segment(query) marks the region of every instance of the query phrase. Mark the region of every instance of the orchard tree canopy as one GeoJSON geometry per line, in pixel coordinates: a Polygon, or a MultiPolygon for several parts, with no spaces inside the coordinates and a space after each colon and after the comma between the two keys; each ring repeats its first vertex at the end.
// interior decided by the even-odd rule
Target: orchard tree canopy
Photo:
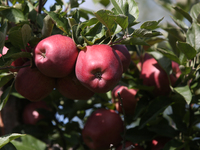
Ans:
{"type": "Polygon", "coordinates": [[[105,8],[95,11],[80,7],[86,0],[72,0],[66,1],[58,0],[49,8],[44,7],[48,0],[0,0],[0,149],[5,150],[128,150],[200,150],[200,44],[200,0],[164,0],[155,2],[170,13],[172,22],[164,22],[164,16],[157,20],[152,19],[143,22],[139,22],[139,14],[143,11],[139,9],[138,4],[143,5],[143,1],[127,0],[93,0],[105,8]]]}

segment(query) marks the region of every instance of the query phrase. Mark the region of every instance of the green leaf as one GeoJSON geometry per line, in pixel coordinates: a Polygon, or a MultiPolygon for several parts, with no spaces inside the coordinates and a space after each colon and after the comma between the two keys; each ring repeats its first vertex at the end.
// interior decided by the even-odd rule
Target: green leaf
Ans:
{"type": "Polygon", "coordinates": [[[177,25],[185,32],[188,30],[188,27],[184,21],[174,18],[176,17],[171,16],[171,17],[176,24],[177,25]]]}
{"type": "Polygon", "coordinates": [[[178,62],[176,63],[180,64],[179,58],[176,56],[178,55],[176,55],[171,51],[165,49],[157,48],[157,51],[161,53],[166,57],[173,61],[178,62]]]}
{"type": "Polygon", "coordinates": [[[2,52],[5,42],[6,35],[7,29],[7,27],[8,25],[6,21],[5,24],[4,22],[0,28],[0,54],[2,54],[2,52]]]}
{"type": "Polygon", "coordinates": [[[127,37],[129,38],[122,39],[120,43],[122,44],[129,45],[148,45],[144,40],[138,37],[127,37]]]}
{"type": "Polygon", "coordinates": [[[160,20],[156,21],[148,21],[144,23],[139,27],[142,29],[153,30],[157,28],[158,28],[158,24],[165,18],[161,18],[160,20]]]}
{"type": "Polygon", "coordinates": [[[157,97],[156,99],[152,100],[152,101],[149,105],[149,107],[148,107],[146,112],[145,113],[142,117],[140,121],[139,127],[141,130],[144,126],[145,127],[146,124],[153,120],[161,113],[171,104],[172,104],[172,102],[169,98],[165,97],[157,97]]]}
{"type": "Polygon", "coordinates": [[[27,44],[31,38],[32,29],[31,28],[28,24],[24,24],[21,29],[22,38],[23,42],[24,49],[25,49],[27,44]]]}
{"type": "Polygon", "coordinates": [[[91,18],[91,19],[86,21],[82,23],[81,24],[81,28],[82,30],[87,27],[89,27],[93,25],[98,23],[99,21],[98,22],[97,18],[91,18]]]}
{"type": "Polygon", "coordinates": [[[188,105],[189,105],[192,99],[192,94],[188,85],[187,85],[183,87],[178,87],[174,88],[174,91],[179,94],[184,98],[188,105]]]}
{"type": "Polygon", "coordinates": [[[42,38],[45,38],[51,35],[53,28],[54,25],[50,16],[48,15],[44,18],[43,23],[42,32],[41,30],[42,34],[42,38]]]}
{"type": "Polygon", "coordinates": [[[25,136],[24,134],[13,133],[11,134],[5,135],[0,137],[0,148],[1,148],[8,143],[13,140],[20,137],[25,136]]]}
{"type": "Polygon", "coordinates": [[[128,16],[129,27],[135,24],[134,23],[134,22],[137,18],[138,20],[139,14],[139,12],[137,4],[134,0],[111,0],[112,3],[115,9],[119,14],[124,14],[122,15],[128,16]]]}
{"type": "Polygon", "coordinates": [[[196,56],[197,52],[196,51],[192,46],[187,43],[179,41],[178,40],[177,45],[178,49],[184,53],[188,59],[192,59],[196,56]]]}
{"type": "Polygon", "coordinates": [[[8,87],[3,93],[0,98],[0,112],[2,110],[6,103],[9,97],[12,90],[12,89],[14,82],[13,80],[13,84],[12,82],[11,86],[8,87]]]}
{"type": "Polygon", "coordinates": [[[115,16],[117,15],[110,15],[110,16],[121,28],[125,30],[128,26],[128,17],[127,17],[123,15],[122,15],[118,14],[120,15],[115,16]]]}
{"type": "Polygon", "coordinates": [[[182,30],[174,27],[169,27],[171,28],[164,28],[164,30],[165,30],[174,37],[178,40],[184,42],[185,42],[186,38],[186,36],[182,30]]]}
{"type": "Polygon", "coordinates": [[[1,75],[0,73],[0,87],[3,87],[7,82],[8,84],[8,80],[9,81],[14,77],[13,74],[6,73],[2,73],[1,75]]]}
{"type": "Polygon", "coordinates": [[[145,29],[138,29],[134,30],[134,32],[132,34],[133,37],[152,37],[162,35],[161,33],[157,31],[153,31],[145,29]]]}
{"type": "Polygon", "coordinates": [[[6,9],[0,12],[1,15],[8,19],[8,21],[16,23],[20,23],[21,22],[26,21],[25,18],[24,14],[23,13],[23,12],[18,9],[10,7],[9,9],[6,9]]]}
{"type": "Polygon", "coordinates": [[[100,3],[104,6],[107,7],[110,3],[110,1],[108,0],[93,0],[95,4],[96,3],[100,3]]]}
{"type": "Polygon", "coordinates": [[[3,148],[2,146],[1,150],[17,150],[13,144],[11,143],[6,144],[3,148]]]}
{"type": "Polygon", "coordinates": [[[189,29],[186,35],[186,42],[192,46],[197,52],[198,54],[200,51],[200,33],[199,35],[200,31],[200,25],[195,23],[193,23],[191,27],[189,29]]]}
{"type": "Polygon", "coordinates": [[[171,140],[164,145],[163,150],[176,150],[178,148],[179,150],[178,146],[179,147],[181,148],[180,149],[184,147],[185,149],[184,145],[183,147],[181,147],[183,144],[183,143],[175,139],[173,139],[171,140]]]}
{"type": "Polygon", "coordinates": [[[18,141],[15,140],[11,142],[18,150],[46,150],[47,146],[46,148],[46,143],[45,143],[34,137],[30,135],[26,135],[26,136],[21,137],[21,141],[22,142],[18,141]]]}
{"type": "Polygon", "coordinates": [[[181,8],[178,6],[173,7],[175,10],[181,14],[191,23],[193,22],[192,17],[189,15],[191,14],[189,14],[181,8]]]}
{"type": "Polygon", "coordinates": [[[145,128],[141,130],[139,127],[135,127],[135,128],[128,129],[126,132],[126,140],[130,141],[134,143],[139,143],[143,141],[148,141],[152,139],[153,139],[153,138],[155,134],[152,132],[146,129],[145,128]]]}
{"type": "Polygon", "coordinates": [[[53,21],[59,29],[66,33],[67,34],[68,34],[70,27],[68,21],[64,16],[63,18],[60,14],[59,16],[59,13],[45,11],[45,13],[46,13],[51,17],[53,21]]]}
{"type": "Polygon", "coordinates": [[[191,9],[190,14],[194,22],[195,21],[196,23],[199,13],[200,15],[200,11],[199,6],[200,8],[200,3],[198,3],[194,5],[193,6],[191,9]]]}

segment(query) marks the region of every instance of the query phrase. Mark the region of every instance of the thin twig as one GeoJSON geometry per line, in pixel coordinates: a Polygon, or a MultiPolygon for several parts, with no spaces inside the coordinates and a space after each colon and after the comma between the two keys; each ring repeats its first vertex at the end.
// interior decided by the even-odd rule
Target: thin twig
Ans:
{"type": "Polygon", "coordinates": [[[20,66],[12,66],[0,67],[0,70],[13,69],[18,69],[27,67],[31,66],[29,63],[28,65],[20,66]]]}

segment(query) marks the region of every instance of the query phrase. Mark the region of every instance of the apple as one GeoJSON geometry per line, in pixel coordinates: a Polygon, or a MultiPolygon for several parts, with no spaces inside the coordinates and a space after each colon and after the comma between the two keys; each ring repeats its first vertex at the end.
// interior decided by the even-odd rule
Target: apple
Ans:
{"type": "MultiPolygon", "coordinates": [[[[143,80],[143,84],[149,86],[154,86],[153,94],[156,95],[168,95],[171,90],[170,87],[170,82],[169,82],[167,73],[165,72],[154,58],[150,58],[146,60],[145,60],[143,64],[142,63],[142,68],[140,76],[143,80]]],[[[180,77],[180,72],[177,71],[178,70],[180,71],[177,64],[175,66],[175,62],[172,62],[172,70],[176,70],[177,75],[175,77],[174,74],[170,74],[169,76],[171,83],[172,87],[174,85],[178,78],[179,75],[180,77]]]]}
{"type": "Polygon", "coordinates": [[[118,83],[121,78],[123,70],[122,65],[122,64],[119,57],[115,51],[109,46],[104,44],[100,44],[102,45],[97,45],[87,46],[82,50],[80,51],[78,56],[75,68],[75,72],[78,80],[86,87],[90,89],[92,91],[96,93],[104,93],[110,90],[118,83]]]}
{"type": "Polygon", "coordinates": [[[5,45],[2,50],[2,54],[0,54],[0,56],[1,58],[3,54],[4,56],[8,51],[9,50],[5,45]]]}
{"type": "Polygon", "coordinates": [[[128,69],[131,62],[131,56],[128,50],[125,45],[113,45],[112,47],[118,55],[122,63],[123,68],[123,72],[126,72],[128,69]]]}
{"type": "Polygon", "coordinates": [[[37,102],[32,102],[26,105],[23,111],[23,117],[22,115],[23,121],[26,124],[35,125],[36,123],[44,118],[45,118],[45,116],[41,114],[36,110],[41,109],[49,110],[49,109],[45,102],[44,101],[41,101],[37,102]]]}
{"type": "MultiPolygon", "coordinates": [[[[15,88],[17,92],[26,98],[31,101],[39,101],[41,100],[50,94],[55,87],[55,79],[50,77],[46,76],[39,71],[35,66],[35,68],[27,67],[23,67],[25,68],[21,68],[18,72],[15,81],[15,88]]],[[[29,65],[30,63],[29,61],[24,64],[25,65],[29,65]]]]}
{"type": "MultiPolygon", "coordinates": [[[[125,148],[129,148],[130,146],[130,150],[144,150],[144,148],[143,148],[137,144],[133,144],[132,142],[128,141],[126,141],[125,144],[125,148]]],[[[123,146],[122,144],[115,149],[116,150],[122,150],[123,146]]]]}
{"type": "Polygon", "coordinates": [[[51,77],[55,77],[57,78],[64,77],[71,73],[74,68],[75,63],[78,55],[78,50],[74,41],[69,37],[58,34],[56,34],[48,37],[40,41],[36,46],[34,50],[34,57],[35,63],[38,69],[45,75],[51,77]]]}
{"type": "MultiPolygon", "coordinates": [[[[24,63],[28,61],[28,59],[26,58],[20,58],[16,59],[16,60],[12,62],[10,66],[16,67],[23,66],[24,63]]],[[[18,72],[20,68],[15,68],[17,69],[8,69],[12,72],[18,72]]]]}
{"type": "Polygon", "coordinates": [[[137,100],[135,96],[136,96],[137,90],[133,89],[128,89],[126,86],[120,85],[116,86],[112,91],[112,102],[115,103],[116,110],[120,113],[124,113],[123,112],[122,108],[120,104],[121,104],[121,102],[119,98],[118,93],[119,93],[123,103],[123,107],[126,115],[132,115],[134,114],[136,105],[138,100],[137,100]]]}
{"type": "Polygon", "coordinates": [[[115,146],[119,145],[121,140],[122,140],[121,134],[123,133],[123,128],[124,128],[122,119],[121,118],[114,110],[110,110],[102,108],[98,109],[91,114],[87,120],[84,127],[82,131],[82,137],[84,142],[90,149],[95,150],[109,149],[111,144],[114,146],[115,146]]]}
{"type": "Polygon", "coordinates": [[[78,79],[77,78],[74,72],[72,73],[71,74],[67,76],[62,78],[58,78],[57,80],[56,87],[61,94],[66,97],[70,99],[86,100],[90,98],[94,95],[94,92],[93,92],[89,89],[82,85],[78,79]]]}

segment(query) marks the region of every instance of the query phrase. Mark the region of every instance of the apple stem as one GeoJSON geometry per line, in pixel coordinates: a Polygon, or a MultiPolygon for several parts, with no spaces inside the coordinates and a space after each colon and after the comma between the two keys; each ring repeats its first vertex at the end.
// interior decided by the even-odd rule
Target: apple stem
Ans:
{"type": "Polygon", "coordinates": [[[19,66],[12,66],[0,67],[0,70],[11,69],[18,69],[27,67],[31,66],[30,63],[29,65],[19,66]]]}
{"type": "Polygon", "coordinates": [[[122,110],[124,118],[124,128],[123,139],[122,146],[122,150],[125,150],[125,144],[126,130],[126,120],[125,111],[123,105],[123,101],[121,97],[120,92],[118,92],[117,91],[120,102],[120,106],[122,107],[122,110]]]}

